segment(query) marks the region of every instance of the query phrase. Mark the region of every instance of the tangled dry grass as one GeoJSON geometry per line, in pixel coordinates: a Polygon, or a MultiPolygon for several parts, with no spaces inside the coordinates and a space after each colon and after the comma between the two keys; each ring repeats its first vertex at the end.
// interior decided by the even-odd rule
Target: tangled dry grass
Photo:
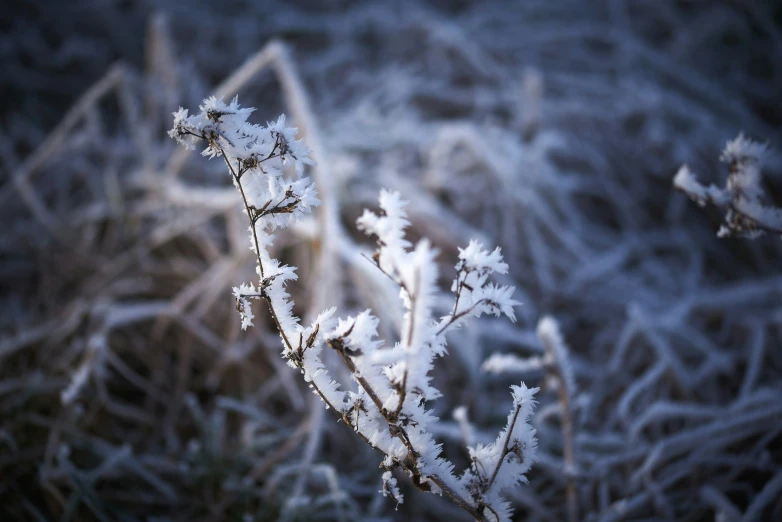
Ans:
{"type": "MultiPolygon", "coordinates": [[[[0,512],[12,520],[430,520],[464,516],[437,497],[420,494],[397,511],[378,494],[377,459],[331,418],[281,361],[271,322],[243,334],[231,304],[230,287],[251,278],[253,262],[235,195],[218,165],[193,160],[164,138],[172,110],[212,94],[239,97],[269,119],[284,111],[296,122],[319,162],[313,173],[324,203],[315,219],[279,237],[274,249],[300,268],[300,280],[292,289],[305,319],[326,306],[372,307],[385,324],[398,324],[395,289],[361,256],[367,246],[350,225],[384,185],[408,198],[414,231],[450,251],[471,237],[502,246],[522,302],[520,327],[487,322],[452,340],[454,356],[437,374],[438,386],[456,400],[441,412],[441,437],[450,460],[466,462],[461,443],[465,426],[450,417],[454,407],[466,405],[476,441],[493,436],[507,411],[501,396],[518,377],[481,373],[481,364],[493,352],[532,357],[544,351],[533,330],[540,315],[555,314],[569,346],[576,387],[572,397],[573,465],[565,465],[562,411],[555,389],[544,390],[536,417],[541,459],[513,500],[522,520],[564,520],[568,485],[575,488],[579,520],[773,520],[782,518],[782,387],[780,246],[778,239],[717,240],[715,224],[670,188],[671,177],[681,163],[717,177],[719,149],[739,131],[780,148],[780,12],[773,4],[657,2],[617,1],[442,6],[358,2],[330,11],[307,5],[234,4],[216,13],[210,2],[161,6],[166,15],[149,15],[142,61],[116,64],[77,98],[54,129],[40,126],[52,113],[6,110],[0,143],[0,211],[4,231],[0,240],[0,512]]],[[[33,27],[15,25],[2,36],[7,48],[24,45],[32,58],[7,59],[7,84],[45,94],[30,70],[65,79],[74,65],[103,59],[89,33],[72,34],[54,54],[33,27]]],[[[779,161],[769,161],[768,192],[779,194],[779,161]]],[[[547,384],[546,375],[530,371],[522,376],[529,385],[547,384]]],[[[106,24],[120,27],[117,11],[107,8],[106,24]]]]}

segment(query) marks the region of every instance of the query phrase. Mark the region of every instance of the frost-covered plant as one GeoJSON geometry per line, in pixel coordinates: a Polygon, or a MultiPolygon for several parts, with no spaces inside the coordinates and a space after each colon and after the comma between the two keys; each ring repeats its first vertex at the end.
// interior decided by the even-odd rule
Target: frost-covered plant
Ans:
{"type": "Polygon", "coordinates": [[[184,108],[176,112],[170,136],[190,149],[203,140],[207,145],[202,154],[210,158],[220,157],[226,164],[250,222],[250,238],[257,261],[258,282],[233,288],[243,328],[253,324],[252,300],[264,300],[283,341],[283,356],[291,367],[298,368],[313,390],[364,441],[383,455],[382,493],[400,503],[404,500],[392,472],[396,468],[406,473],[420,490],[445,494],[477,520],[505,521],[511,517],[510,505],[500,494],[523,481],[536,456],[535,430],[529,425],[536,389],[512,385],[513,404],[506,426],[492,443],[469,447],[470,468],[457,477],[453,464],[441,456],[441,445],[436,442],[430,429],[438,420],[426,406],[442,394],[432,385],[430,373],[436,358],[446,353],[446,332],[463,325],[468,318],[485,314],[504,315],[515,322],[513,288],[488,282],[491,274],[508,272],[499,248],[489,252],[474,240],[460,252],[452,288],[455,299],[450,313],[437,321],[432,315],[438,280],[437,251],[426,238],[413,245],[404,237],[408,222],[404,202],[396,192],[380,191],[380,212],[365,211],[357,223],[359,229],[375,239],[378,247],[372,258],[378,269],[397,284],[405,313],[398,341],[389,346],[377,337],[378,319],[368,310],[346,318],[335,319],[335,307],[323,312],[306,328],[295,315],[285,283],[296,278],[295,269],[270,256],[274,229],[288,226],[319,204],[313,184],[303,175],[304,165],[313,164],[307,147],[295,138],[298,129],[285,127],[285,116],[264,127],[246,121],[253,109],[242,109],[235,98],[229,105],[214,97],[204,101],[198,114],[190,116],[184,108]],[[354,390],[343,390],[320,359],[324,345],[337,352],[357,384],[354,390]]]}
{"type": "Polygon", "coordinates": [[[546,375],[546,387],[556,390],[559,401],[563,443],[563,458],[566,475],[566,498],[567,520],[571,522],[578,520],[577,494],[574,479],[577,469],[574,451],[574,437],[573,414],[571,404],[576,392],[576,382],[568,348],[561,333],[557,320],[550,316],[544,316],[538,323],[536,333],[543,347],[545,355],[531,357],[524,359],[512,354],[493,353],[482,365],[482,370],[495,374],[544,370],[546,375]]]}
{"type": "Polygon", "coordinates": [[[729,171],[725,188],[720,188],[714,185],[705,186],[698,181],[687,165],[683,165],[677,173],[673,181],[674,187],[680,190],[701,206],[712,204],[726,211],[725,221],[718,231],[718,237],[729,237],[734,236],[755,238],[767,233],[782,234],[782,210],[769,205],[761,187],[761,170],[768,155],[767,145],[751,141],[740,134],[737,138],[727,143],[719,159],[729,165],[729,171]]]}

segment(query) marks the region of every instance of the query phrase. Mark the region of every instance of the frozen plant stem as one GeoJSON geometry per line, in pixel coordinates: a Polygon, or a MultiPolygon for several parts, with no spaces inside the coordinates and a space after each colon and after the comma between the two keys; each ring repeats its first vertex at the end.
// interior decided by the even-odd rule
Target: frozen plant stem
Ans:
{"type": "Polygon", "coordinates": [[[512,385],[513,405],[505,428],[492,444],[468,447],[472,466],[456,477],[452,464],[441,456],[441,448],[428,429],[439,420],[425,406],[442,395],[432,386],[430,373],[435,359],[446,354],[446,332],[463,325],[468,318],[491,314],[515,320],[513,288],[488,282],[490,274],[508,272],[499,248],[489,252],[474,240],[460,252],[452,289],[456,297],[451,313],[437,321],[431,314],[438,287],[437,252],[425,238],[413,246],[404,236],[408,224],[404,203],[397,193],[380,191],[380,213],[365,211],[358,221],[358,227],[376,240],[377,249],[372,259],[378,268],[398,285],[405,313],[399,341],[387,347],[377,337],[378,320],[367,310],[353,317],[334,320],[335,308],[322,312],[310,326],[302,327],[285,288],[287,281],[296,279],[295,268],[284,265],[269,255],[273,229],[287,226],[319,204],[313,184],[303,174],[305,164],[312,164],[307,146],[295,139],[297,129],[285,127],[285,116],[265,127],[246,122],[253,109],[242,109],[235,98],[229,105],[212,97],[204,101],[199,113],[190,117],[184,108],[176,112],[170,136],[190,149],[196,141],[207,143],[202,155],[222,158],[241,197],[249,223],[251,242],[257,261],[258,283],[233,288],[244,329],[253,324],[252,299],[265,301],[283,342],[283,355],[289,366],[299,369],[311,389],[365,442],[383,455],[383,496],[390,496],[399,504],[404,501],[391,470],[401,469],[419,490],[447,495],[455,504],[479,521],[508,521],[513,511],[500,492],[521,483],[534,461],[536,449],[535,430],[529,425],[536,389],[512,385]],[[355,391],[343,391],[319,358],[324,345],[336,351],[357,384],[355,391]]]}
{"type": "Polygon", "coordinates": [[[545,349],[547,362],[546,369],[555,380],[557,384],[557,392],[560,405],[560,419],[563,437],[563,459],[565,464],[566,494],[568,522],[578,522],[578,506],[575,479],[576,465],[574,447],[574,439],[573,420],[570,399],[575,391],[575,381],[569,360],[567,348],[563,340],[556,320],[547,316],[538,323],[537,334],[545,349]]]}
{"type": "Polygon", "coordinates": [[[725,211],[725,220],[718,232],[719,237],[739,237],[756,238],[767,233],[782,235],[782,209],[769,205],[761,186],[761,170],[768,155],[767,146],[746,138],[741,133],[737,138],[727,143],[719,159],[729,165],[729,170],[725,188],[721,188],[714,185],[705,186],[698,181],[687,165],[683,165],[674,177],[673,184],[675,188],[683,192],[700,206],[713,205],[725,211]]]}

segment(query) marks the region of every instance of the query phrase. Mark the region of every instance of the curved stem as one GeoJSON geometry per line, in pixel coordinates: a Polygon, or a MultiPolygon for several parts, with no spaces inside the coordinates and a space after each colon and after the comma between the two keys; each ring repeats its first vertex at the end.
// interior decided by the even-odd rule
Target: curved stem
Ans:
{"type": "Polygon", "coordinates": [[[223,158],[230,171],[233,178],[240,192],[248,219],[250,219],[252,235],[254,243],[257,261],[260,272],[260,277],[263,278],[264,274],[263,264],[260,255],[260,249],[256,230],[252,218],[252,213],[240,180],[240,178],[234,170],[223,149],[218,147],[223,158]]]}
{"type": "MultiPolygon", "coordinates": [[[[405,429],[397,423],[398,412],[392,413],[384,409],[377,393],[363,377],[356,375],[356,369],[355,365],[348,355],[340,351],[342,358],[351,374],[355,376],[358,382],[368,395],[388,424],[395,427],[394,435],[400,439],[413,457],[419,454],[415,449],[405,429]]],[[[242,198],[246,214],[250,222],[255,251],[261,279],[265,278],[262,259],[260,255],[260,248],[252,212],[241,182],[241,178],[231,164],[224,150],[212,140],[212,146],[216,147],[228,167],[242,198]]],[[[481,511],[448,486],[442,478],[436,475],[427,475],[426,479],[430,480],[435,484],[459,507],[468,513],[478,521],[484,520],[481,511]]],[[[285,345],[289,350],[293,351],[293,346],[282,328],[272,302],[269,297],[262,293],[262,297],[266,300],[275,325],[281,336],[285,345]]],[[[336,409],[315,383],[311,381],[312,388],[328,407],[336,412],[347,426],[351,425],[348,415],[341,409],[336,409]]],[[[422,473],[414,463],[399,463],[416,477],[423,477],[422,473]]],[[[387,455],[382,449],[372,444],[368,438],[359,431],[354,430],[363,441],[381,454],[387,455]]],[[[404,395],[400,396],[400,410],[404,395]]]]}
{"type": "Polygon", "coordinates": [[[501,456],[499,458],[491,476],[484,489],[484,493],[489,491],[495,480],[501,467],[505,460],[505,458],[510,452],[509,443],[521,409],[520,405],[516,405],[513,417],[508,429],[501,456]]]}

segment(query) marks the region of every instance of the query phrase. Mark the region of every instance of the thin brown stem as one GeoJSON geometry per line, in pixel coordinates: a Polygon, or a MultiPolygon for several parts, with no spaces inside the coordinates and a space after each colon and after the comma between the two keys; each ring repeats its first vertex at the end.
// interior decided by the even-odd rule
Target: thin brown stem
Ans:
{"type": "Polygon", "coordinates": [[[246,213],[251,222],[252,235],[254,243],[257,261],[260,273],[260,277],[264,278],[264,269],[260,254],[260,249],[255,225],[252,221],[252,213],[240,180],[229,161],[223,149],[219,148],[221,154],[233,177],[240,192],[242,198],[246,213]]]}
{"type": "Polygon", "coordinates": [[[478,305],[483,303],[487,301],[487,299],[480,299],[467,309],[455,315],[451,316],[450,320],[439,329],[436,334],[438,336],[445,332],[448,328],[461,318],[467,315],[473,311],[478,305]]]}
{"type": "Polygon", "coordinates": [[[562,411],[561,418],[563,437],[563,456],[566,468],[566,486],[567,504],[568,522],[577,522],[578,518],[578,511],[576,487],[573,472],[575,469],[575,464],[572,417],[568,392],[565,382],[560,376],[559,380],[560,384],[558,394],[562,411]]]}
{"type": "Polygon", "coordinates": [[[508,429],[505,441],[504,442],[502,454],[495,467],[491,476],[484,489],[484,493],[488,491],[491,488],[506,457],[511,451],[509,444],[511,438],[521,409],[520,405],[515,405],[514,414],[508,429]]]}
{"type": "Polygon", "coordinates": [[[543,336],[541,340],[548,355],[553,360],[554,364],[548,366],[549,370],[553,373],[558,382],[558,396],[561,412],[560,419],[563,436],[563,458],[566,470],[566,505],[568,522],[578,522],[578,503],[575,480],[572,473],[576,468],[574,448],[574,434],[571,408],[570,403],[570,391],[561,366],[561,362],[557,357],[557,352],[547,336],[543,336]]]}

